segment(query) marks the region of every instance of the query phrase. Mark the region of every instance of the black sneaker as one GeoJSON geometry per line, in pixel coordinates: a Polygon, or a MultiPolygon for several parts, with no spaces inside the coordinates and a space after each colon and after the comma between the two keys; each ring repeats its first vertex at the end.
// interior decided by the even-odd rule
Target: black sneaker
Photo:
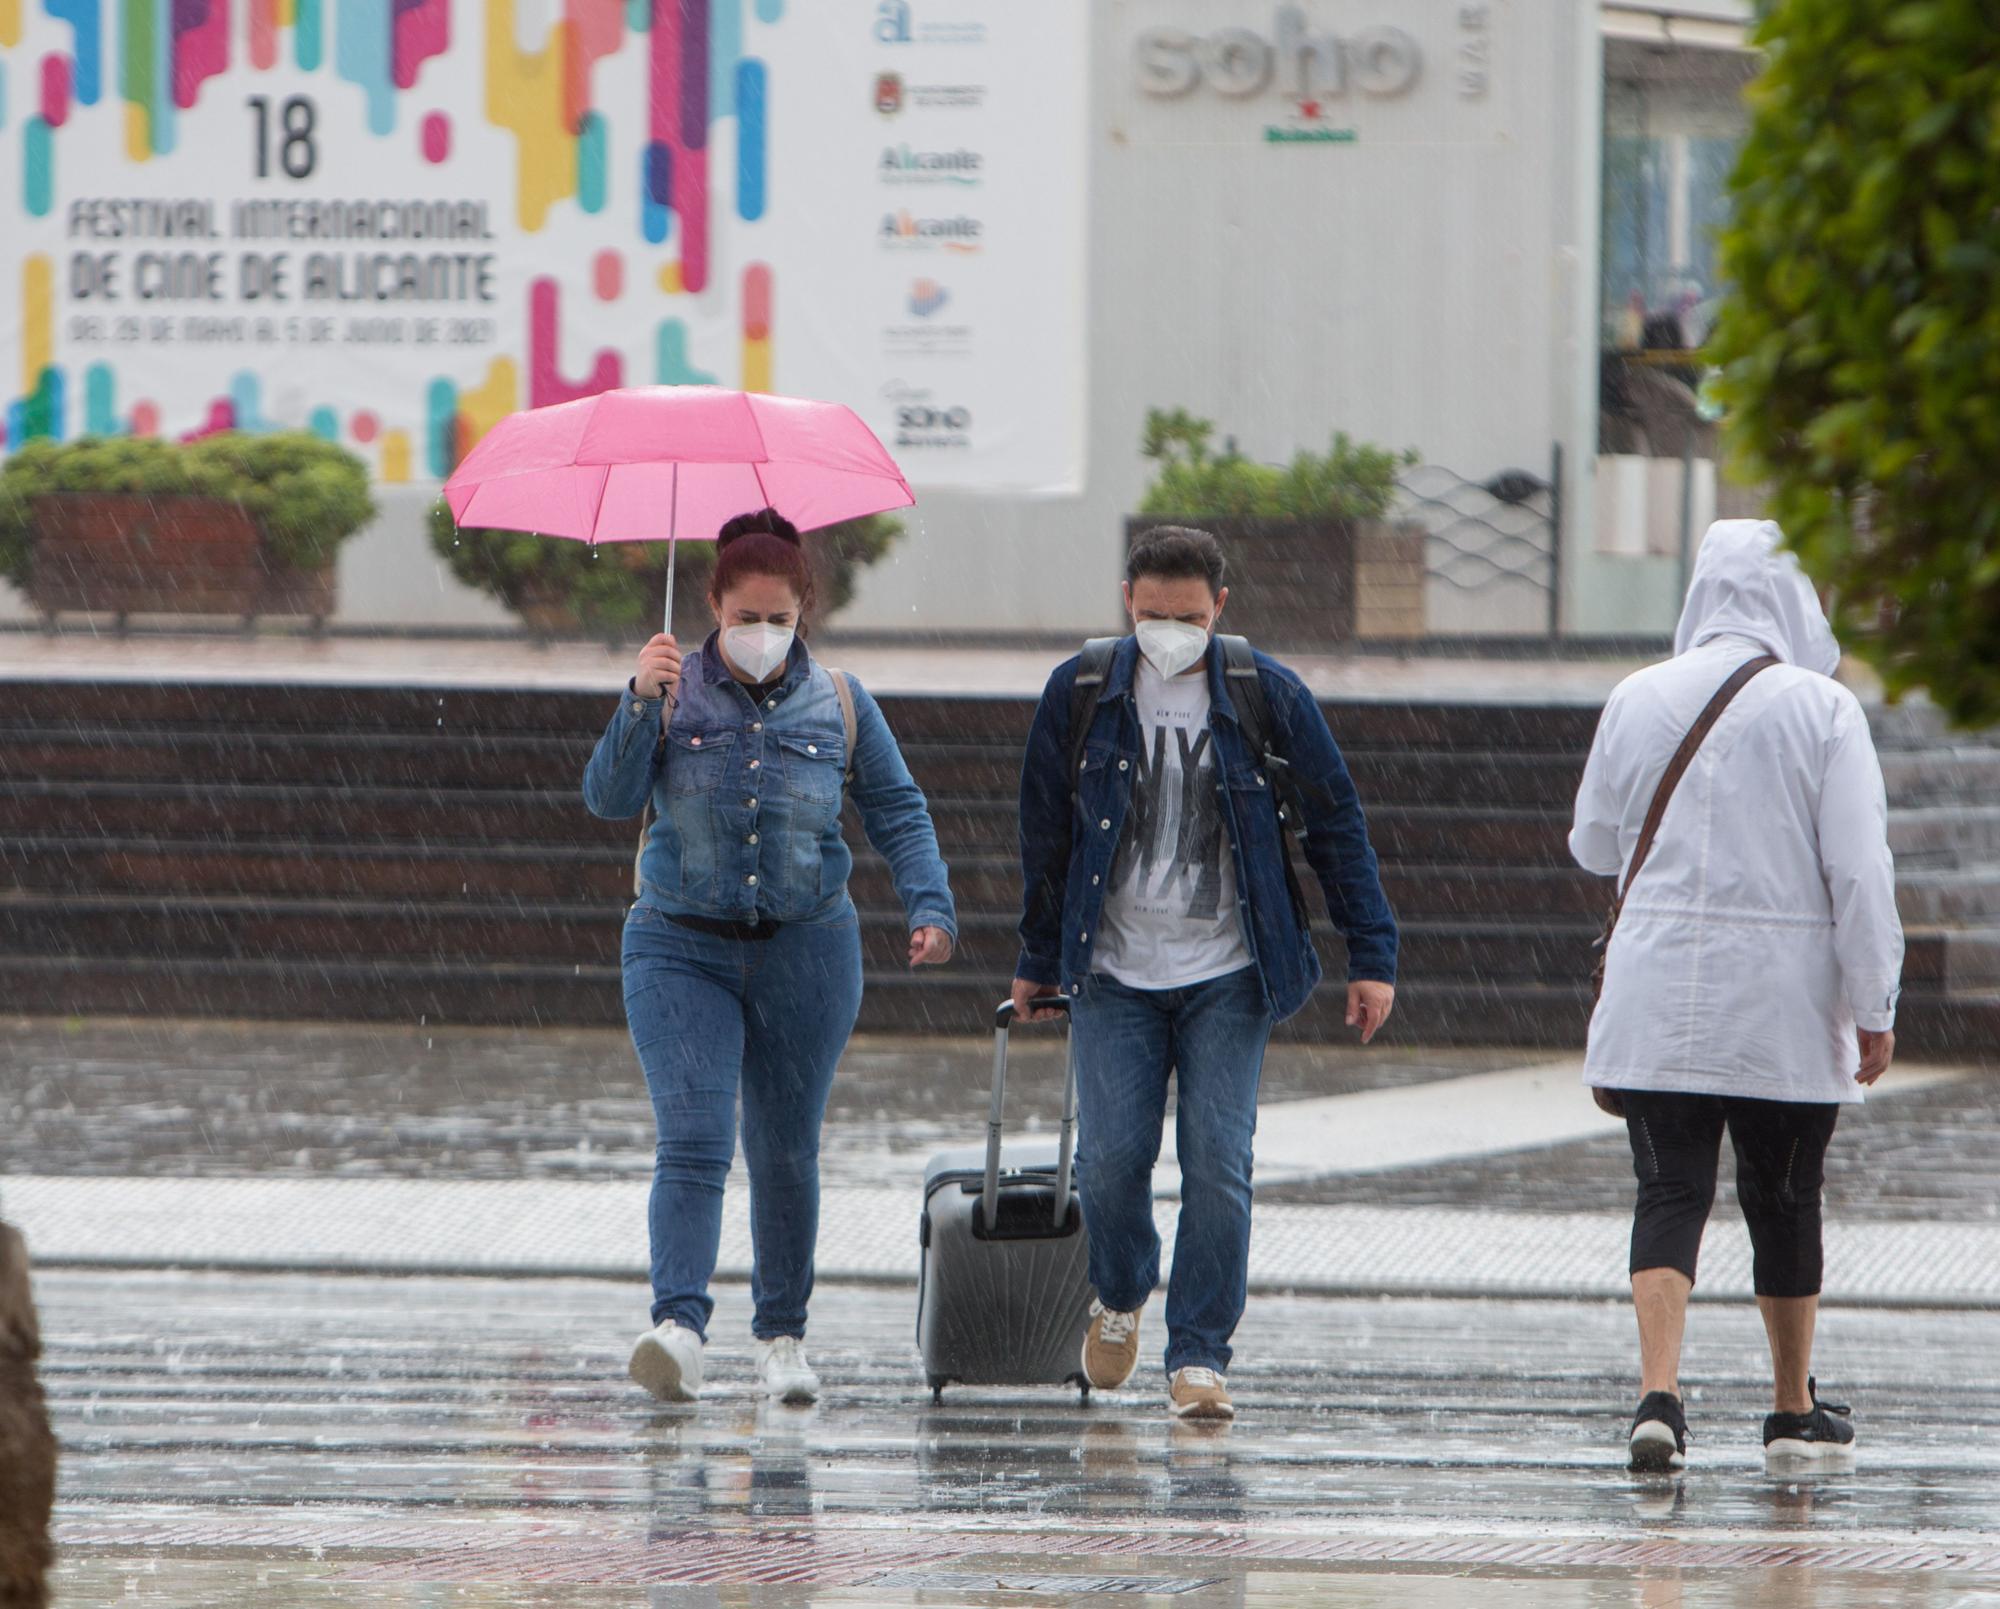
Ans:
{"type": "Polygon", "coordinates": [[[1852,1411],[1848,1406],[1821,1402],[1817,1397],[1816,1380],[1809,1378],[1810,1411],[1803,1413],[1770,1413],[1764,1420],[1764,1440],[1767,1465],[1830,1467],[1851,1463],[1857,1439],[1850,1418],[1852,1411]]]}
{"type": "Polygon", "coordinates": [[[1643,1398],[1635,1414],[1629,1440],[1630,1469],[1637,1472],[1666,1472],[1684,1468],[1690,1438],[1680,1398],[1670,1393],[1654,1391],[1643,1398]]]}

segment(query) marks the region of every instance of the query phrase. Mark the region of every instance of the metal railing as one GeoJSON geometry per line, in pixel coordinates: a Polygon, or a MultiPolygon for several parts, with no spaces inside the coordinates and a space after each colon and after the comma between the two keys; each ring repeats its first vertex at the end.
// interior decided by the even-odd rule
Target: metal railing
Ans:
{"type": "Polygon", "coordinates": [[[1542,597],[1546,633],[1551,639],[1561,634],[1562,446],[1553,445],[1547,478],[1522,469],[1503,470],[1483,480],[1472,480],[1442,465],[1418,464],[1399,479],[1398,519],[1419,525],[1424,531],[1427,577],[1466,595],[1527,588],[1542,597]]]}

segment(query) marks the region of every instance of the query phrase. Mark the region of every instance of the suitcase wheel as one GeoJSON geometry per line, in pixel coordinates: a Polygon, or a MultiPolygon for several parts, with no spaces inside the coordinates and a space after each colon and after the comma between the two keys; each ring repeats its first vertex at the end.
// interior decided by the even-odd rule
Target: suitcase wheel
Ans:
{"type": "Polygon", "coordinates": [[[933,1394],[934,1405],[941,1405],[944,1387],[947,1382],[944,1377],[931,1376],[927,1382],[933,1394]]]}

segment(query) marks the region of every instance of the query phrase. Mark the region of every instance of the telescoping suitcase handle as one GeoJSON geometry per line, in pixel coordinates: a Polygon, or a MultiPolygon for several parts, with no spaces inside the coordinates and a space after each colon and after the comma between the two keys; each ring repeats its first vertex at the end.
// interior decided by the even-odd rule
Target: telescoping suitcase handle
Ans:
{"type": "MultiPolygon", "coordinates": [[[[1008,1040],[1015,1013],[1012,999],[1002,1002],[995,1011],[995,1053],[982,1198],[982,1220],[990,1233],[997,1224],[998,1187],[1003,1129],[1008,1040]]],[[[1066,1067],[1057,1182],[1051,1226],[1060,1229],[1066,1224],[1072,1177],[1077,1110],[1077,1083],[1072,1036],[1066,1067]]],[[[1071,1002],[1066,995],[1035,999],[1034,1006],[1068,1013],[1071,1002]]]]}

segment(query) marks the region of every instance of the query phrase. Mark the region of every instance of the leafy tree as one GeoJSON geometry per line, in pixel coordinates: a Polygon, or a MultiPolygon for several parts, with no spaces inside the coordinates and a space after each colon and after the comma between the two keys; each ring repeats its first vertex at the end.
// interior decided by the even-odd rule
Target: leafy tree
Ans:
{"type": "Polygon", "coordinates": [[[1814,581],[1833,590],[1836,624],[1846,645],[1878,669],[1892,695],[1922,686],[1959,723],[2000,722],[2000,58],[1992,0],[1769,0],[1757,35],[1768,63],[1749,93],[1753,118],[1734,178],[1735,218],[1721,238],[1721,269],[1732,287],[1710,344],[1736,473],[1770,486],[1772,513],[1814,581]]]}

